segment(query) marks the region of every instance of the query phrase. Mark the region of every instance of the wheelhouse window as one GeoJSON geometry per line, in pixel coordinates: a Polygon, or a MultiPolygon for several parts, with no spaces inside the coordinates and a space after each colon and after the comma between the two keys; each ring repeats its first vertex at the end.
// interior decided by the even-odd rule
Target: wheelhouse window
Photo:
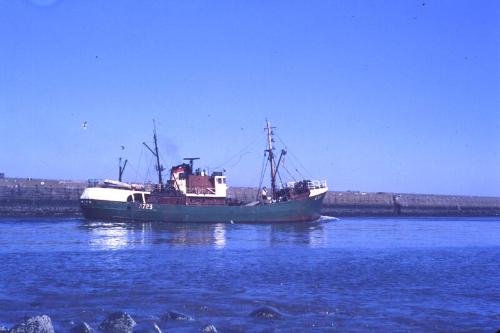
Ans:
{"type": "Polygon", "coordinates": [[[143,202],[142,193],[135,193],[133,195],[135,203],[136,202],[143,202]]]}
{"type": "Polygon", "coordinates": [[[127,198],[127,202],[133,202],[133,198],[132,195],[129,195],[127,198]]]}

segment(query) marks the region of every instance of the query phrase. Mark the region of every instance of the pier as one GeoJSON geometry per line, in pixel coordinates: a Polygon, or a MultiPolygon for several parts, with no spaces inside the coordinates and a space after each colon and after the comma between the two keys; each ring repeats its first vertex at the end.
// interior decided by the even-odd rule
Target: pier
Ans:
{"type": "MultiPolygon", "coordinates": [[[[344,216],[495,216],[500,215],[500,197],[420,194],[377,192],[343,191],[329,191],[325,197],[322,214],[339,217],[344,216]]],[[[76,217],[81,216],[79,205],[79,197],[87,185],[87,181],[19,178],[0,178],[0,216],[45,216],[49,217],[58,216],[64,217],[72,216],[76,217]]],[[[248,187],[232,187],[228,189],[229,196],[245,202],[254,201],[257,196],[257,189],[248,187]]]]}

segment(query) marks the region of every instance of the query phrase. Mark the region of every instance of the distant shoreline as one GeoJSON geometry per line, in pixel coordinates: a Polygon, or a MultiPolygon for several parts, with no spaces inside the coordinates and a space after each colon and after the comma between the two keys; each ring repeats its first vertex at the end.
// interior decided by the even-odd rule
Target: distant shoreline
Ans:
{"type": "MultiPolygon", "coordinates": [[[[500,216],[500,197],[449,195],[415,194],[376,192],[339,191],[329,191],[325,199],[322,214],[339,217],[344,216],[500,216]]],[[[87,185],[87,181],[19,178],[2,178],[0,182],[0,217],[81,217],[79,206],[79,197],[87,185]]],[[[234,187],[229,189],[229,195],[239,200],[247,202],[255,200],[257,192],[256,188],[244,187],[234,187]]]]}

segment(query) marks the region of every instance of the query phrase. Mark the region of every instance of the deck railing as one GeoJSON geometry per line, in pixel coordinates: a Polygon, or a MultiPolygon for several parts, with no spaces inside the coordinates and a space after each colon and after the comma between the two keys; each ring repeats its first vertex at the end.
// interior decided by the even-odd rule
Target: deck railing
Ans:
{"type": "MultiPolygon", "coordinates": [[[[327,181],[325,180],[308,180],[306,184],[307,184],[308,189],[316,189],[327,188],[327,181]]],[[[298,182],[287,182],[286,187],[290,188],[294,188],[295,186],[298,182]]]]}

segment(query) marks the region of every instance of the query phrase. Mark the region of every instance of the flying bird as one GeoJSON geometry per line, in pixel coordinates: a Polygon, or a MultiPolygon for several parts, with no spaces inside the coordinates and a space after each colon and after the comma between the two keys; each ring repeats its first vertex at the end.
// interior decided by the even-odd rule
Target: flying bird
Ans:
{"type": "Polygon", "coordinates": [[[82,124],[83,131],[84,130],[86,130],[88,126],[87,125],[87,121],[84,121],[82,124]]]}
{"type": "Polygon", "coordinates": [[[124,150],[125,148],[126,147],[122,145],[120,146],[121,150],[124,150]]]}

